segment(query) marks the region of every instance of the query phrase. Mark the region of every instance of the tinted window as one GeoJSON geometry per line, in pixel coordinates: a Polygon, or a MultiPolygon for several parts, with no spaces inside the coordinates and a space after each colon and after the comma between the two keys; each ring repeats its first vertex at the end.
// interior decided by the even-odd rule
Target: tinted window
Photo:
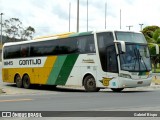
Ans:
{"type": "Polygon", "coordinates": [[[78,49],[80,53],[95,53],[95,47],[94,40],[94,36],[92,35],[88,36],[83,36],[78,38],[78,49]]]}
{"type": "Polygon", "coordinates": [[[65,39],[58,40],[59,44],[58,54],[67,54],[78,53],[78,47],[77,49],[78,44],[77,46],[78,42],[77,44],[77,38],[66,38],[68,39],[63,40],[65,39]]]}
{"type": "Polygon", "coordinates": [[[65,38],[54,40],[43,41],[30,43],[19,45],[17,45],[5,47],[4,52],[4,58],[12,58],[27,57],[42,56],[55,55],[72,54],[78,54],[89,53],[93,53],[95,52],[95,48],[94,39],[93,35],[89,35],[85,36],[77,37],[65,38]]]}
{"type": "Polygon", "coordinates": [[[99,49],[102,50],[106,48],[106,46],[108,46],[112,44],[113,44],[113,39],[114,41],[112,32],[105,32],[103,33],[99,33],[97,34],[98,44],[99,49]]]}
{"type": "Polygon", "coordinates": [[[20,46],[18,45],[12,45],[14,46],[6,47],[5,46],[4,53],[4,58],[8,59],[12,58],[16,58],[21,56],[20,53],[20,46]]]}
{"type": "Polygon", "coordinates": [[[115,47],[113,41],[114,40],[112,32],[105,32],[103,33],[98,33],[97,35],[97,39],[99,52],[101,64],[103,71],[108,72],[118,72],[118,67],[116,53],[115,47]]]}
{"type": "Polygon", "coordinates": [[[59,44],[58,43],[56,44],[55,45],[56,41],[43,41],[41,42],[36,42],[31,44],[30,47],[30,52],[31,56],[43,56],[52,55],[58,53],[56,52],[57,46],[55,46],[59,44]]]}
{"type": "Polygon", "coordinates": [[[23,57],[29,57],[30,56],[29,51],[30,53],[29,48],[29,44],[23,44],[25,45],[21,45],[20,56],[23,57]]]}
{"type": "Polygon", "coordinates": [[[114,73],[118,72],[118,68],[117,59],[115,47],[113,44],[112,46],[108,46],[107,49],[106,57],[108,58],[106,58],[107,62],[107,66],[106,66],[103,68],[107,70],[104,71],[111,72],[116,72],[114,73]]]}

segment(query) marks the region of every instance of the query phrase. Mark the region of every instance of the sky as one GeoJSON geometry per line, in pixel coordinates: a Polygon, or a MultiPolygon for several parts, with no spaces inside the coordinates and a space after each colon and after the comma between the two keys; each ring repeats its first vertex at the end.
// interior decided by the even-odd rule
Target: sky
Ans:
{"type": "MultiPolygon", "coordinates": [[[[76,32],[77,28],[77,0],[0,0],[0,13],[5,13],[2,17],[2,23],[5,19],[14,18],[19,18],[22,23],[24,27],[32,26],[36,32],[34,36],[35,37],[39,36],[55,34],[69,32],[69,3],[71,4],[70,21],[70,32],[76,32]]],[[[121,11],[121,30],[129,30],[128,26],[132,26],[130,29],[133,31],[140,31],[141,29],[139,24],[143,24],[143,28],[147,26],[154,25],[160,26],[160,0],[88,0],[88,31],[101,31],[105,30],[105,19],[106,21],[106,30],[120,30],[120,9],[121,11]],[[105,17],[105,9],[106,11],[106,20],[105,17]],[[105,4],[107,4],[106,10],[105,8],[105,4]]],[[[87,31],[87,0],[79,0],[80,3],[79,8],[79,32],[83,32],[87,31]]]]}

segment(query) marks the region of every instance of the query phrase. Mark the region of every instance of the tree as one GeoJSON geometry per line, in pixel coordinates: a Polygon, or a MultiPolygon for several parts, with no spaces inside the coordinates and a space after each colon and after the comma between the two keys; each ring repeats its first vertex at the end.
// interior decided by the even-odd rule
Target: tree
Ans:
{"type": "Polygon", "coordinates": [[[4,36],[5,36],[12,41],[16,41],[21,39],[22,40],[30,40],[28,39],[32,38],[33,34],[35,33],[35,29],[34,28],[30,26],[26,28],[24,28],[22,22],[17,18],[12,18],[5,20],[3,26],[3,32],[4,36]]]}
{"type": "Polygon", "coordinates": [[[8,38],[13,40],[13,41],[17,40],[15,38],[19,37],[19,34],[22,29],[21,25],[22,27],[22,22],[17,18],[10,18],[9,20],[5,20],[4,25],[4,29],[3,27],[4,31],[4,35],[8,37],[8,38]]]}
{"type": "Polygon", "coordinates": [[[35,29],[32,27],[30,26],[28,27],[24,30],[22,31],[21,35],[21,39],[28,40],[33,38],[33,34],[35,33],[35,29]]]}
{"type": "Polygon", "coordinates": [[[148,26],[146,27],[142,30],[142,32],[144,35],[147,41],[147,42],[151,43],[155,43],[154,39],[152,39],[153,37],[153,33],[158,29],[160,28],[157,26],[148,26]]]}
{"type": "MultiPolygon", "coordinates": [[[[142,31],[142,32],[144,35],[148,43],[154,43],[159,45],[160,43],[160,27],[156,26],[149,26],[145,27],[142,31]]],[[[155,46],[153,45],[149,45],[149,47],[151,55],[152,64],[154,65],[154,72],[156,72],[157,64],[159,63],[160,57],[159,55],[156,55],[156,53],[155,46]]]]}

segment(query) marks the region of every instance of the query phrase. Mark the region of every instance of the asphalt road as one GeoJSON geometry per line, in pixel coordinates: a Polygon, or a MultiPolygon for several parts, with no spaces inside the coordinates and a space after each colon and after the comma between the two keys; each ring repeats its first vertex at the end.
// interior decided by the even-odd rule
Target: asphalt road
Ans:
{"type": "MultiPolygon", "coordinates": [[[[124,91],[121,93],[115,93],[111,91],[102,91],[95,93],[87,93],[82,90],[76,90],[60,88],[53,91],[47,90],[49,91],[44,93],[32,94],[31,95],[27,94],[4,95],[0,95],[0,111],[30,111],[30,110],[35,111],[41,110],[42,111],[96,111],[96,110],[100,111],[109,110],[113,111],[120,110],[150,110],[160,110],[160,92],[159,90],[135,91],[124,91]]],[[[44,90],[40,90],[38,91],[42,91],[44,90]]],[[[9,86],[12,87],[14,86],[9,86]]]]}

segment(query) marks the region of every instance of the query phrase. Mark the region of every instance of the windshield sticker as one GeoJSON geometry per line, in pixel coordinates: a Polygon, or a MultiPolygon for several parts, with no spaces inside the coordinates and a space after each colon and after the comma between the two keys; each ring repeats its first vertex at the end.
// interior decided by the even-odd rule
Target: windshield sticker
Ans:
{"type": "Polygon", "coordinates": [[[138,45],[136,45],[136,48],[139,49],[141,47],[138,45]]]}

